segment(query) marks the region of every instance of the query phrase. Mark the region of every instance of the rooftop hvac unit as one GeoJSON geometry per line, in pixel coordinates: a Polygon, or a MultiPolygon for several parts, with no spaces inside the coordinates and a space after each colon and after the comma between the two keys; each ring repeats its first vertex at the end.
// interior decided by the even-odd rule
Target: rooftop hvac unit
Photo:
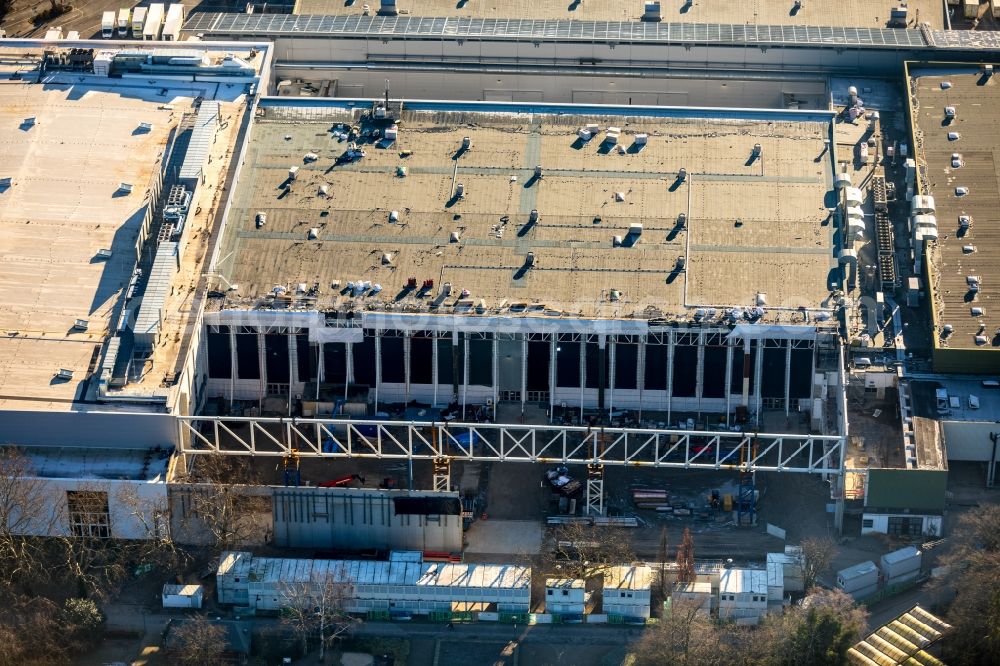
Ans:
{"type": "Polygon", "coordinates": [[[933,213],[935,210],[935,201],[933,196],[927,195],[914,195],[911,201],[911,215],[914,214],[933,213]]]}
{"type": "Polygon", "coordinates": [[[308,232],[308,239],[311,240],[316,240],[318,237],[319,233],[319,229],[317,228],[310,228],[308,232]]]}
{"type": "Polygon", "coordinates": [[[104,259],[107,259],[111,258],[113,254],[113,250],[105,248],[102,248],[97,251],[97,257],[104,259]]]}
{"type": "Polygon", "coordinates": [[[609,127],[605,135],[605,142],[611,145],[615,145],[618,141],[620,136],[620,128],[614,127],[609,127]]]}
{"type": "Polygon", "coordinates": [[[455,189],[455,198],[458,199],[464,198],[465,194],[465,189],[463,183],[457,183],[455,189]]]}
{"type": "Polygon", "coordinates": [[[964,229],[970,228],[971,223],[971,217],[967,215],[960,215],[958,218],[959,226],[964,229]]]}
{"type": "Polygon", "coordinates": [[[850,185],[851,183],[851,178],[849,174],[845,172],[841,172],[836,175],[835,180],[835,186],[837,189],[841,189],[850,185]]]}
{"type": "Polygon", "coordinates": [[[319,192],[318,190],[319,195],[325,197],[329,196],[329,186],[325,184],[324,184],[319,187],[319,192]]]}
{"type": "Polygon", "coordinates": [[[661,7],[659,1],[651,1],[649,2],[645,2],[644,7],[644,12],[642,16],[642,21],[653,22],[661,22],[661,7]]]}
{"type": "Polygon", "coordinates": [[[57,378],[63,380],[71,380],[73,377],[73,370],[64,368],[60,368],[56,374],[57,378]]]}
{"type": "Polygon", "coordinates": [[[534,252],[528,252],[526,255],[524,265],[529,268],[534,266],[535,262],[535,256],[534,252]]]}
{"type": "Polygon", "coordinates": [[[963,166],[962,156],[958,153],[953,153],[951,157],[951,166],[954,168],[959,168],[963,166]]]}
{"type": "Polygon", "coordinates": [[[629,225],[628,235],[633,237],[637,237],[641,236],[643,228],[642,223],[633,223],[629,225]]]}
{"type": "Polygon", "coordinates": [[[265,212],[257,212],[255,219],[255,225],[258,229],[265,225],[267,220],[267,216],[265,212]]]}
{"type": "Polygon", "coordinates": [[[450,235],[450,242],[455,243],[459,242],[460,240],[460,232],[458,231],[452,231],[450,235]]]}
{"type": "Polygon", "coordinates": [[[975,245],[968,244],[963,246],[963,253],[968,254],[975,253],[976,249],[975,245]]]}
{"type": "Polygon", "coordinates": [[[971,310],[971,316],[978,317],[978,316],[982,316],[984,313],[984,307],[980,307],[976,306],[978,307],[972,307],[971,310]]]}
{"type": "Polygon", "coordinates": [[[762,292],[757,292],[755,299],[755,305],[760,306],[766,305],[766,293],[762,292]]]}
{"type": "Polygon", "coordinates": [[[978,346],[985,346],[988,342],[987,336],[983,335],[975,335],[975,344],[978,346]]]}
{"type": "Polygon", "coordinates": [[[89,323],[88,319],[84,319],[75,319],[74,324],[74,328],[80,330],[87,330],[89,323]]]}
{"type": "Polygon", "coordinates": [[[381,261],[383,265],[391,265],[393,257],[392,253],[384,253],[382,256],[381,261]]]}
{"type": "Polygon", "coordinates": [[[577,130],[577,135],[579,139],[585,142],[590,141],[593,135],[591,131],[585,128],[581,128],[577,130]]]}
{"type": "Polygon", "coordinates": [[[471,137],[465,136],[462,140],[462,146],[461,146],[463,150],[470,150],[472,146],[471,137]]]}
{"type": "Polygon", "coordinates": [[[299,166],[291,166],[288,171],[288,181],[292,181],[296,180],[299,169],[299,166]]]}
{"type": "Polygon", "coordinates": [[[529,223],[533,223],[537,222],[539,216],[538,213],[537,209],[532,209],[529,215],[529,223]]]}
{"type": "Polygon", "coordinates": [[[614,197],[615,201],[620,202],[624,202],[625,200],[625,193],[623,192],[615,192],[614,197]]]}
{"type": "Polygon", "coordinates": [[[304,154],[303,158],[304,162],[313,162],[318,160],[318,154],[311,152],[304,154]]]}
{"type": "Polygon", "coordinates": [[[616,235],[612,237],[612,241],[613,247],[619,247],[623,244],[623,239],[621,235],[616,235]]]}
{"type": "Polygon", "coordinates": [[[964,186],[959,186],[955,188],[955,196],[960,197],[967,195],[969,192],[969,188],[964,186]]]}
{"type": "Polygon", "coordinates": [[[952,141],[956,141],[960,139],[960,135],[961,136],[959,132],[949,132],[948,135],[948,140],[952,141]]]}
{"type": "Polygon", "coordinates": [[[949,120],[955,119],[957,115],[957,109],[953,106],[945,106],[944,109],[945,118],[949,120]]]}
{"type": "Polygon", "coordinates": [[[131,183],[121,182],[118,187],[118,191],[128,195],[132,192],[133,186],[131,183]]]}
{"type": "Polygon", "coordinates": [[[398,222],[399,218],[399,212],[395,210],[391,211],[390,212],[388,218],[389,222],[392,223],[398,222]]]}
{"type": "Polygon", "coordinates": [[[396,4],[396,0],[380,0],[380,7],[378,14],[382,16],[398,16],[398,10],[396,4]]]}
{"type": "Polygon", "coordinates": [[[384,137],[385,141],[389,142],[393,142],[397,140],[398,136],[398,125],[393,125],[386,129],[384,133],[384,137]]]}
{"type": "Polygon", "coordinates": [[[147,133],[151,131],[153,127],[153,124],[148,122],[140,122],[138,128],[138,130],[143,133],[147,133]]]}
{"type": "Polygon", "coordinates": [[[647,145],[648,141],[648,134],[644,133],[640,133],[635,135],[634,140],[636,146],[641,147],[647,145]]]}
{"type": "Polygon", "coordinates": [[[677,175],[677,179],[680,183],[685,181],[687,177],[687,173],[686,168],[680,168],[680,169],[677,175]]]}

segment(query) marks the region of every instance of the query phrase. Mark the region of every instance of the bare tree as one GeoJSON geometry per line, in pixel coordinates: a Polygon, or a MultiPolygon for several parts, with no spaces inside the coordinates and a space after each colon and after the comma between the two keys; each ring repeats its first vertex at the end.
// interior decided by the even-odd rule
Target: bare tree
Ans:
{"type": "Polygon", "coordinates": [[[796,666],[800,664],[809,664],[835,666],[846,663],[848,649],[863,636],[867,626],[868,613],[856,604],[853,598],[839,590],[813,588],[801,604],[790,607],[783,615],[769,615],[757,632],[766,646],[766,662],[778,666],[796,666]]]}
{"type": "Polygon", "coordinates": [[[623,533],[623,529],[574,523],[557,527],[552,534],[553,546],[544,559],[543,568],[546,573],[557,573],[561,577],[588,579],[604,574],[610,567],[630,564],[635,558],[627,538],[623,533]]]}
{"type": "Polygon", "coordinates": [[[946,619],[953,627],[954,634],[944,642],[944,657],[947,663],[962,666],[976,664],[995,663],[1000,651],[1000,586],[997,582],[1000,578],[1000,504],[984,504],[962,515],[952,535],[950,548],[941,559],[941,563],[948,568],[949,573],[935,582],[940,593],[955,595],[947,609],[946,619]]]}
{"type": "Polygon", "coordinates": [[[166,641],[166,646],[175,661],[186,666],[215,666],[224,662],[226,631],[221,625],[212,622],[207,616],[199,615],[193,618],[171,626],[166,641]]]}
{"type": "Polygon", "coordinates": [[[827,571],[832,561],[836,545],[833,539],[825,537],[812,537],[802,540],[801,545],[804,558],[803,572],[804,589],[809,590],[815,586],[818,577],[827,571]]]}
{"type": "Polygon", "coordinates": [[[319,659],[323,660],[328,646],[339,637],[347,632],[359,621],[345,610],[349,602],[354,596],[354,585],[348,581],[343,567],[333,571],[326,569],[314,573],[311,581],[289,584],[284,591],[283,608],[283,621],[302,641],[303,652],[308,652],[309,637],[316,636],[319,642],[319,659]]]}
{"type": "Polygon", "coordinates": [[[666,664],[681,666],[699,666],[703,664],[713,664],[726,663],[721,659],[726,645],[724,638],[725,630],[715,626],[699,602],[689,599],[674,599],[670,605],[669,610],[659,622],[645,631],[635,650],[636,666],[659,666],[666,664]]]}
{"type": "Polygon", "coordinates": [[[0,598],[0,666],[51,665],[68,664],[70,659],[70,641],[53,639],[64,634],[66,628],[60,621],[60,609],[56,603],[44,597],[3,594],[0,598]]]}
{"type": "Polygon", "coordinates": [[[694,542],[689,528],[685,527],[680,545],[677,552],[676,561],[678,568],[677,579],[677,583],[681,584],[694,582],[696,578],[694,559],[694,542]]]}
{"type": "Polygon", "coordinates": [[[57,522],[57,514],[43,480],[36,477],[30,461],[18,448],[3,445],[0,449],[0,583],[9,585],[17,582],[24,583],[39,574],[44,574],[43,555],[39,541],[34,535],[44,535],[50,533],[57,522]]]}
{"type": "Polygon", "coordinates": [[[199,542],[206,541],[217,552],[264,540],[271,511],[271,499],[269,494],[261,494],[260,486],[266,485],[253,467],[253,460],[244,457],[213,454],[196,457],[191,469],[184,480],[190,485],[184,491],[189,510],[181,517],[181,529],[188,541],[199,542]]]}

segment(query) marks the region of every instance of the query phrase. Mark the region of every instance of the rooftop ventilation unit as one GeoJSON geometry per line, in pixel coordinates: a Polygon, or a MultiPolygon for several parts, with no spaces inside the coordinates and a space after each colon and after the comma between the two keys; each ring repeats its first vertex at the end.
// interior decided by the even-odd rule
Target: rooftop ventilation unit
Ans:
{"type": "Polygon", "coordinates": [[[530,268],[534,266],[535,262],[535,256],[534,252],[528,252],[525,257],[524,266],[530,268]]]}
{"type": "Polygon", "coordinates": [[[381,263],[384,265],[391,265],[393,257],[392,253],[384,253],[381,258],[381,263]]]}
{"type": "Polygon", "coordinates": [[[963,246],[963,251],[965,254],[969,254],[973,253],[977,250],[976,249],[975,245],[969,244],[963,246]]]}
{"type": "Polygon", "coordinates": [[[398,12],[396,0],[380,0],[380,8],[378,11],[378,15],[383,16],[397,16],[398,12]]]}
{"type": "Polygon", "coordinates": [[[460,232],[458,231],[452,231],[450,235],[450,242],[455,243],[459,242],[460,240],[460,232]]]}
{"type": "Polygon", "coordinates": [[[131,183],[121,182],[118,187],[118,191],[125,194],[129,194],[133,191],[133,186],[131,183]]]}
{"type": "Polygon", "coordinates": [[[634,238],[637,238],[642,235],[643,227],[642,223],[633,223],[629,225],[628,235],[634,238]]]}
{"type": "Polygon", "coordinates": [[[303,157],[303,162],[313,162],[318,160],[318,155],[312,152],[308,152],[303,157]]]}
{"type": "Polygon", "coordinates": [[[955,193],[956,197],[961,197],[967,195],[969,192],[969,188],[964,186],[960,186],[955,188],[955,193]]]}
{"type": "Polygon", "coordinates": [[[102,248],[97,251],[97,257],[104,259],[110,259],[113,254],[113,250],[106,248],[102,248]]]}
{"type": "Polygon", "coordinates": [[[465,151],[471,150],[472,144],[471,137],[465,136],[462,140],[462,144],[461,148],[465,151]]]}
{"type": "Polygon", "coordinates": [[[959,132],[949,132],[948,135],[948,140],[952,141],[956,141],[960,139],[960,135],[961,136],[959,132]]]}
{"type": "Polygon", "coordinates": [[[642,21],[651,22],[660,22],[662,18],[661,13],[661,7],[659,1],[644,2],[644,12],[642,16],[642,21]]]}
{"type": "Polygon", "coordinates": [[[639,148],[646,146],[648,142],[648,134],[644,133],[637,133],[634,138],[635,145],[639,148]]]}
{"type": "Polygon", "coordinates": [[[534,168],[534,177],[537,179],[541,179],[543,176],[543,171],[541,166],[537,164],[534,168]]]}
{"type": "Polygon", "coordinates": [[[261,211],[256,213],[255,220],[255,226],[258,228],[265,226],[267,219],[266,213],[261,211]]]}
{"type": "Polygon", "coordinates": [[[389,213],[388,220],[391,224],[392,223],[398,222],[399,218],[399,212],[395,210],[394,210],[389,213]]]}
{"type": "Polygon", "coordinates": [[[971,316],[976,317],[982,316],[984,313],[984,307],[971,307],[971,316]]]}
{"type": "Polygon", "coordinates": [[[681,168],[678,173],[677,175],[677,179],[680,183],[685,181],[687,177],[687,173],[686,168],[681,168]]]}
{"type": "Polygon", "coordinates": [[[987,344],[988,340],[987,336],[983,335],[975,335],[975,344],[978,346],[983,346],[987,344]]]}
{"type": "Polygon", "coordinates": [[[458,199],[464,198],[465,194],[465,189],[463,183],[457,183],[455,190],[455,198],[458,199]]]}
{"type": "Polygon", "coordinates": [[[529,223],[534,223],[538,221],[538,217],[539,217],[537,209],[532,209],[529,215],[529,223]]]}
{"type": "Polygon", "coordinates": [[[13,182],[13,177],[2,177],[0,180],[0,187],[6,188],[12,186],[13,182]]]}
{"type": "Polygon", "coordinates": [[[291,166],[288,171],[288,181],[295,181],[299,170],[299,166],[291,166]]]}
{"type": "Polygon", "coordinates": [[[64,368],[61,368],[57,371],[56,376],[57,378],[63,380],[73,380],[73,370],[64,368]]]}
{"type": "Polygon", "coordinates": [[[308,232],[308,239],[311,240],[316,240],[318,237],[319,233],[319,229],[317,228],[310,228],[308,232]]]}
{"type": "Polygon", "coordinates": [[[147,133],[151,131],[153,127],[153,124],[148,122],[140,122],[138,126],[138,131],[142,133],[147,133]]]}
{"type": "Polygon", "coordinates": [[[74,322],[74,329],[81,330],[87,330],[90,322],[86,319],[76,319],[74,322]]]}
{"type": "Polygon", "coordinates": [[[944,115],[947,120],[954,120],[957,116],[957,109],[953,106],[944,106],[944,115]]]}

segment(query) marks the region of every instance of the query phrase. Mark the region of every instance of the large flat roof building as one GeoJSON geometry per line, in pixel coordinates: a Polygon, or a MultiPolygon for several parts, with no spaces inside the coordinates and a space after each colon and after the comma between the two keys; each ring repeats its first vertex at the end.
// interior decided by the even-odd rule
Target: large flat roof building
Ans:
{"type": "MultiPolygon", "coordinates": [[[[933,238],[926,238],[926,278],[933,320],[934,364],[936,370],[972,373],[995,373],[1000,371],[1000,312],[995,303],[1000,294],[1000,270],[995,257],[1000,250],[1000,194],[997,187],[1000,169],[994,157],[1000,145],[996,129],[999,117],[996,111],[1000,102],[1000,87],[995,78],[977,66],[929,66],[913,64],[908,68],[912,130],[917,146],[916,195],[930,196],[938,230],[933,238]]],[[[912,206],[927,206],[923,198],[912,206]]],[[[919,262],[921,245],[916,250],[919,262]]]]}
{"type": "MultiPolygon", "coordinates": [[[[525,18],[537,20],[558,19],[588,21],[641,21],[646,15],[645,0],[502,0],[459,2],[452,0],[403,0],[341,3],[324,0],[297,0],[293,13],[303,15],[337,15],[358,16],[369,14],[433,17],[496,18],[525,18]]],[[[791,10],[792,3],[781,0],[756,0],[752,2],[728,2],[724,0],[702,0],[696,2],[661,1],[659,19],[668,22],[879,27],[885,27],[891,19],[891,11],[897,4],[867,0],[845,0],[834,5],[820,2],[802,3],[802,8],[791,10]]],[[[943,6],[935,0],[909,0],[906,22],[911,26],[926,23],[935,28],[944,28],[943,6]]]]}

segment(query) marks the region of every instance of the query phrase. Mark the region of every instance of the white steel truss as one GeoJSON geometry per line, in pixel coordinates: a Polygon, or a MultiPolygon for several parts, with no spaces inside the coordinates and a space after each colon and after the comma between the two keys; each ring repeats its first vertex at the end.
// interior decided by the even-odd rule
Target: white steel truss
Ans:
{"type": "Polygon", "coordinates": [[[842,436],[802,434],[571,426],[552,425],[456,423],[374,420],[192,416],[178,416],[180,452],[195,455],[218,453],[226,455],[286,456],[294,451],[302,458],[356,458],[433,460],[444,457],[469,461],[595,464],[648,467],[839,474],[844,470],[845,448],[842,436]]]}

